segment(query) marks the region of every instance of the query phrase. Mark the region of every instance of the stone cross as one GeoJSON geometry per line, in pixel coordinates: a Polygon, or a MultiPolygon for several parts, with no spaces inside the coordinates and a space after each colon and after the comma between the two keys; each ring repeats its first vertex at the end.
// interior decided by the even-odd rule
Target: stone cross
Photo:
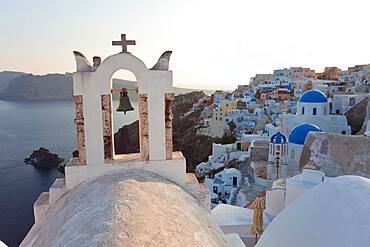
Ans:
{"type": "Polygon", "coordinates": [[[112,41],[112,44],[113,46],[116,45],[122,46],[122,51],[123,53],[127,53],[127,46],[130,45],[136,45],[136,41],[134,40],[126,40],[126,34],[121,34],[121,40],[119,41],[112,41]]]}

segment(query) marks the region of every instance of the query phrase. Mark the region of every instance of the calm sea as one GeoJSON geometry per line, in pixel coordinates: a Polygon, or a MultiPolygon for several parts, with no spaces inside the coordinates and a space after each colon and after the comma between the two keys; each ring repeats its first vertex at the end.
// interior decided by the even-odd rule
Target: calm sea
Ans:
{"type": "MultiPolygon", "coordinates": [[[[51,152],[56,153],[67,160],[71,157],[71,153],[76,149],[76,138],[74,121],[74,103],[70,101],[17,102],[0,101],[0,240],[10,246],[18,246],[29,230],[34,223],[33,212],[33,203],[41,192],[48,191],[48,189],[55,179],[63,176],[55,168],[49,169],[37,169],[23,163],[23,159],[28,156],[35,150],[42,146],[48,148],[51,152]]],[[[116,130],[124,124],[134,122],[137,118],[137,111],[133,111],[124,116],[123,113],[114,113],[114,128],[116,130]]],[[[136,110],[138,105],[132,102],[136,110]]],[[[114,102],[114,108],[118,105],[114,102]]]]}

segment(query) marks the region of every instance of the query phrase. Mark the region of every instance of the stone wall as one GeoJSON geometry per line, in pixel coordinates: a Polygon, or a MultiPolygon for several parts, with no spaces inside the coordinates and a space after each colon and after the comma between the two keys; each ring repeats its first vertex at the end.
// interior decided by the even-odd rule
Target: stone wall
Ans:
{"type": "Polygon", "coordinates": [[[102,95],[101,98],[102,114],[103,126],[103,130],[104,150],[104,159],[105,161],[109,161],[113,159],[113,148],[112,127],[112,116],[111,95],[102,95]]]}
{"type": "Polygon", "coordinates": [[[251,148],[251,161],[266,161],[266,163],[268,159],[268,155],[269,145],[267,141],[255,141],[254,140],[253,145],[251,148]]]}
{"type": "Polygon", "coordinates": [[[307,137],[303,148],[299,166],[300,171],[306,164],[320,165],[322,171],[328,176],[333,177],[343,175],[358,175],[370,178],[370,137],[358,136],[343,135],[321,132],[310,132],[307,137]]]}
{"type": "Polygon", "coordinates": [[[173,145],[173,128],[172,124],[173,116],[172,110],[174,97],[174,93],[166,93],[165,96],[165,121],[166,141],[166,159],[172,159],[173,145]]]}
{"type": "Polygon", "coordinates": [[[84,124],[83,103],[83,98],[80,94],[79,96],[74,96],[75,104],[76,117],[74,121],[76,125],[77,131],[77,139],[78,155],[80,164],[85,165],[86,163],[86,159],[85,138],[85,129],[84,124]]]}
{"type": "Polygon", "coordinates": [[[139,129],[140,147],[140,151],[141,159],[144,160],[149,160],[149,139],[148,118],[148,98],[147,94],[139,94],[139,123],[139,129]]]}

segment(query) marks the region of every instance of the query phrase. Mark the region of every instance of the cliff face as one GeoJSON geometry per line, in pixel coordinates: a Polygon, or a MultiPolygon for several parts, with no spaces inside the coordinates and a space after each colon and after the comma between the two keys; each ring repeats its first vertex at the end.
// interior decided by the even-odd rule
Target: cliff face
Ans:
{"type": "MultiPolygon", "coordinates": [[[[72,74],[67,73],[65,74],[55,74],[39,75],[27,74],[22,72],[4,71],[0,73],[0,100],[18,101],[19,100],[51,100],[72,99],[73,91],[73,83],[72,74]]],[[[119,79],[113,79],[113,88],[137,88],[137,82],[119,79]]],[[[178,88],[174,87],[175,94],[186,93],[194,91],[193,89],[178,88]]],[[[129,95],[131,101],[137,101],[137,94],[131,91],[130,90],[129,95]]],[[[119,94],[113,94],[113,99],[119,99],[119,94]]],[[[213,90],[206,90],[209,94],[213,90]]]]}
{"type": "MultiPolygon", "coordinates": [[[[187,168],[188,172],[194,171],[196,165],[207,160],[212,151],[212,144],[216,139],[204,136],[197,136],[195,126],[199,123],[200,117],[200,112],[195,112],[190,114],[183,118],[181,117],[191,109],[193,104],[206,95],[202,92],[197,91],[176,96],[173,103],[173,143],[175,151],[182,151],[187,163],[187,168]]],[[[115,150],[116,154],[125,153],[139,152],[138,120],[130,125],[124,126],[114,135],[115,143],[115,150]]]]}
{"type": "Polygon", "coordinates": [[[28,74],[17,77],[11,80],[6,88],[0,95],[0,99],[5,100],[49,100],[72,99],[72,74],[50,74],[41,76],[37,75],[28,74]]]}
{"type": "Polygon", "coordinates": [[[319,132],[310,132],[304,145],[300,161],[300,169],[302,169],[306,164],[311,163],[319,165],[322,171],[328,176],[333,177],[343,175],[357,175],[370,178],[370,137],[359,136],[341,135],[331,133],[319,132]]]}
{"type": "Polygon", "coordinates": [[[24,75],[26,74],[22,72],[4,71],[2,72],[0,72],[0,94],[6,89],[10,82],[12,80],[22,75],[24,75]]]}

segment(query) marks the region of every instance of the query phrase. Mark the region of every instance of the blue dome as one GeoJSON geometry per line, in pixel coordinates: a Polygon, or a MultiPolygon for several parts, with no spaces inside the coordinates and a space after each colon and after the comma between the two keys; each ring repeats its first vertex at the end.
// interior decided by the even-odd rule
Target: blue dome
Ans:
{"type": "Polygon", "coordinates": [[[271,137],[270,142],[273,143],[281,144],[282,143],[286,143],[286,137],[282,134],[279,132],[276,133],[271,137]]]}
{"type": "Polygon", "coordinates": [[[300,97],[299,102],[310,103],[323,103],[327,102],[327,98],[325,95],[325,94],[318,90],[311,90],[306,92],[300,97]]]}
{"type": "Polygon", "coordinates": [[[295,127],[291,132],[289,136],[289,142],[292,143],[303,145],[305,141],[306,135],[307,137],[308,132],[313,131],[321,131],[316,125],[310,124],[304,123],[306,124],[301,124],[295,127]]]}

